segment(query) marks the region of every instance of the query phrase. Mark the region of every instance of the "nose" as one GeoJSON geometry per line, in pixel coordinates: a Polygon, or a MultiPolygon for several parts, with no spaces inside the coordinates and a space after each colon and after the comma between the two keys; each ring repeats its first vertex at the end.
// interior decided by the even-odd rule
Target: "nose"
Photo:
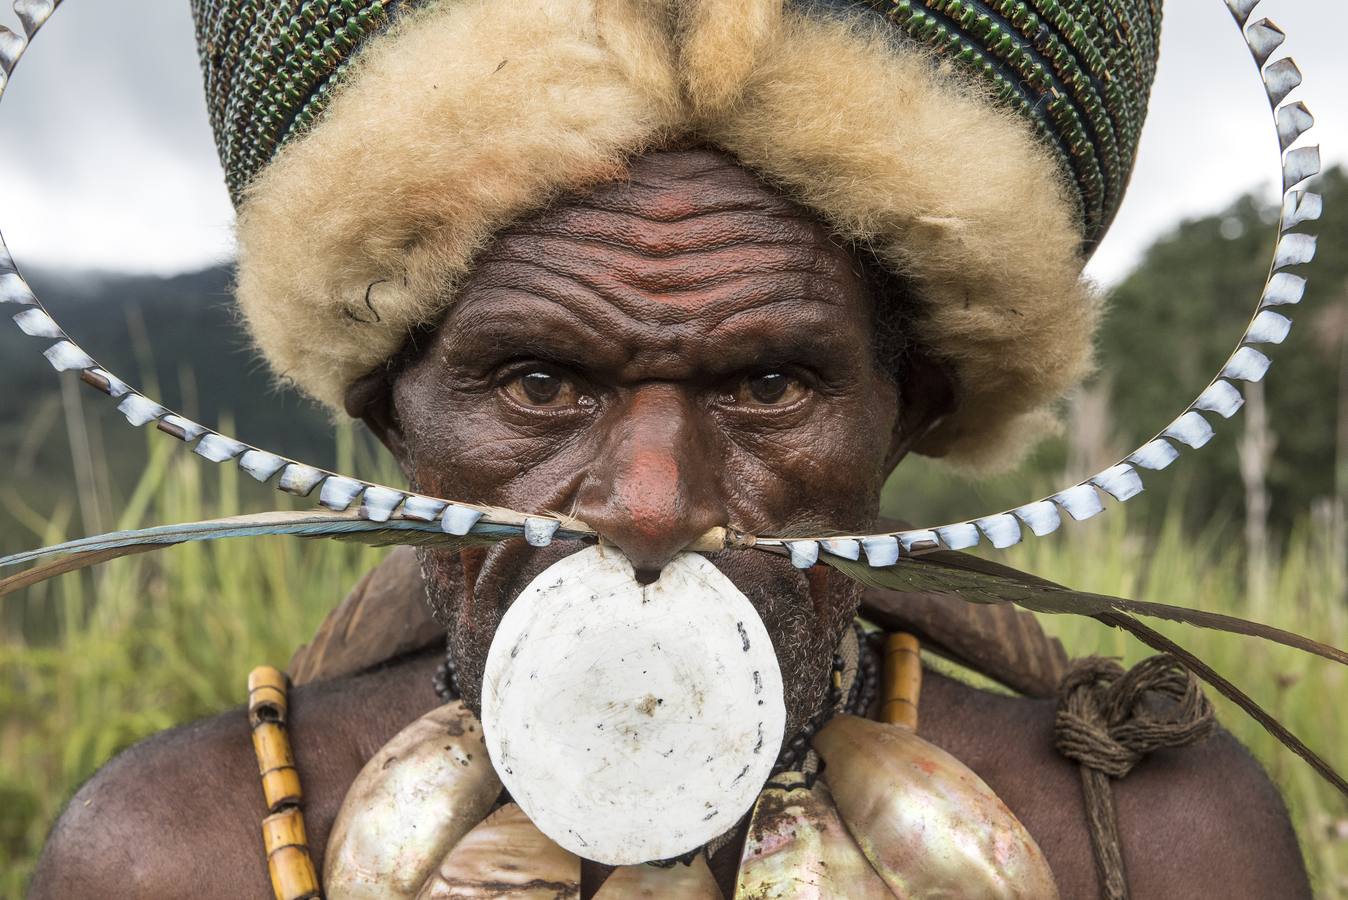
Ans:
{"type": "Polygon", "coordinates": [[[578,494],[574,515],[595,529],[606,540],[617,546],[632,562],[639,582],[652,583],[670,560],[710,528],[726,524],[727,512],[717,487],[716,463],[693,404],[674,385],[648,384],[635,389],[619,410],[612,411],[612,424],[578,494]]]}

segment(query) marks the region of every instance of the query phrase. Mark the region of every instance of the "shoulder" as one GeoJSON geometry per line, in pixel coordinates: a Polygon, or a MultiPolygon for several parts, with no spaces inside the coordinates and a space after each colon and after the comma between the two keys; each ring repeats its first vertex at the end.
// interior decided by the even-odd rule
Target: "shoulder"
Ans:
{"type": "MultiPolygon", "coordinates": [[[[1230,733],[1220,729],[1212,737],[1184,748],[1157,751],[1139,763],[1127,777],[1112,782],[1129,885],[1133,898],[1222,896],[1285,898],[1312,896],[1295,835],[1279,793],[1253,757],[1230,733]]],[[[956,755],[982,777],[1021,819],[1049,858],[1064,897],[1099,896],[1078,766],[1057,753],[1053,743],[1057,701],[993,694],[928,671],[924,684],[921,734],[956,755]]]]}
{"type": "MultiPolygon", "coordinates": [[[[240,708],[148,738],[107,763],[73,797],[51,833],[31,885],[30,898],[157,898],[199,893],[208,885],[210,897],[252,897],[271,896],[260,825],[266,814],[246,711],[240,708]]],[[[317,860],[347,788],[366,760],[396,732],[436,703],[429,679],[434,660],[417,657],[374,673],[300,687],[292,693],[290,732],[305,794],[306,827],[317,860]]]]}
{"type": "Polygon", "coordinates": [[[157,735],[131,748],[104,766],[75,794],[50,835],[31,887],[30,898],[66,897],[147,898],[176,895],[187,885],[218,884],[229,877],[254,896],[266,896],[265,869],[259,882],[252,866],[241,865],[245,858],[261,852],[260,822],[264,812],[250,741],[246,713],[241,709],[157,735]]]}

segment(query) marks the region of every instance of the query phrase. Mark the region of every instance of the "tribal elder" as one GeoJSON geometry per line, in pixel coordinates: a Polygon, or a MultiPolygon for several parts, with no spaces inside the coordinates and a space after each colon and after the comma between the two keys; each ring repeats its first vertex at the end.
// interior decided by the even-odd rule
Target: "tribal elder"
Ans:
{"type": "MultiPolygon", "coordinates": [[[[1111,786],[1118,833],[1102,833],[1083,798],[1081,769],[1054,749],[1059,650],[1019,616],[997,613],[1020,637],[989,641],[985,617],[914,596],[867,592],[831,571],[761,554],[685,554],[711,528],[780,535],[874,530],[883,480],[909,451],[976,466],[1005,458],[1035,434],[1049,406],[1087,369],[1095,310],[1078,272],[1121,199],[1153,70],[1160,3],[965,3],[581,2],[194,2],[217,140],[239,208],[239,304],[259,347],[282,377],[369,425],[419,493],[576,518],[599,532],[598,548],[560,540],[393,554],[293,663],[287,727],[303,789],[304,833],[264,847],[257,825],[267,813],[245,709],[168,732],[126,752],[80,790],[53,833],[32,888],[32,897],[266,896],[269,851],[304,847],[329,896],[874,897],[1308,897],[1296,842],[1276,792],[1246,753],[1225,733],[1151,755],[1111,786]],[[502,673],[557,666],[621,632],[584,604],[565,606],[544,571],[589,586],[619,575],[646,604],[682,577],[707,585],[705,635],[670,607],[663,632],[691,684],[725,698],[688,713],[724,742],[707,751],[703,774],[756,772],[749,805],[704,805],[725,823],[688,847],[669,835],[687,809],[612,810],[648,823],[614,838],[593,815],[564,816],[606,794],[609,770],[577,777],[563,753],[544,778],[491,767],[479,732],[531,686],[501,690],[502,673]],[[881,691],[882,660],[924,642],[1020,691],[1012,697],[927,672],[921,694],[881,691]],[[746,657],[769,659],[741,691],[710,622],[738,602],[753,611],[738,623],[746,657]],[[553,598],[538,622],[563,621],[549,645],[499,642],[514,610],[553,598]],[[909,641],[879,640],[853,624],[859,609],[909,641]],[[678,847],[665,855],[625,855],[633,847],[678,847]],[[757,746],[735,743],[758,720],[757,746]],[[889,710],[920,702],[921,719],[889,710]]],[[[616,695],[611,660],[596,658],[594,679],[577,678],[529,712],[538,734],[512,750],[521,772],[594,694],[616,695]]],[[[660,778],[663,752],[624,735],[595,734],[590,756],[622,748],[611,769],[635,780],[660,778]]],[[[613,713],[622,729],[685,700],[650,694],[613,713]]]]}

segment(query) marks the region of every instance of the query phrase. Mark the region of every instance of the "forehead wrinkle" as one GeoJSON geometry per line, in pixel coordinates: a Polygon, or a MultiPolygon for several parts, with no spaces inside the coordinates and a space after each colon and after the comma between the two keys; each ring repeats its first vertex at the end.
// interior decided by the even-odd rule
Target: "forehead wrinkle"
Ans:
{"type": "Polygon", "coordinates": [[[855,293],[855,285],[847,283],[842,267],[827,265],[822,273],[814,266],[802,269],[773,266],[762,272],[701,279],[697,284],[671,292],[650,291],[649,286],[634,286],[609,275],[605,268],[587,264],[574,271],[558,266],[565,254],[537,252],[538,246],[532,246],[524,259],[502,254],[477,271],[473,284],[481,288],[532,295],[563,306],[598,334],[626,334],[634,328],[664,327],[702,320],[701,328],[713,328],[732,315],[764,304],[821,302],[839,313],[855,293]]]}
{"type": "Polygon", "coordinates": [[[759,188],[753,190],[733,189],[727,190],[718,183],[713,191],[697,190],[708,185],[689,179],[677,184],[647,184],[624,182],[618,190],[570,199],[546,211],[536,218],[543,220],[554,218],[569,210],[597,213],[634,215],[651,222],[674,223],[703,215],[734,212],[750,213],[767,218],[789,218],[816,225],[815,220],[801,208],[782,197],[765,193],[759,188]]]}
{"type": "Polygon", "coordinates": [[[559,290],[558,279],[551,279],[524,287],[512,283],[470,292],[464,301],[466,324],[457,320],[447,324],[450,332],[465,325],[477,332],[469,336],[477,341],[490,340],[499,346],[522,346],[527,339],[534,348],[550,345],[555,352],[547,355],[568,357],[564,360],[583,367],[616,368],[636,356],[676,352],[691,334],[680,322],[658,317],[642,317],[566,278],[562,284],[581,289],[574,292],[559,290]]]}
{"type": "Polygon", "coordinates": [[[521,238],[544,239],[567,239],[598,242],[630,249],[654,257],[668,256],[693,249],[716,249],[741,244],[775,244],[815,249],[821,244],[820,233],[812,224],[793,216],[771,216],[740,210],[700,213],[674,221],[655,221],[636,213],[605,211],[567,210],[566,214],[545,222],[533,222],[519,226],[502,235],[497,246],[505,246],[520,242],[521,238]]]}
{"type": "Polygon", "coordinates": [[[606,183],[570,201],[594,208],[637,211],[656,219],[683,215],[693,211],[737,207],[769,213],[785,213],[808,219],[810,214],[782,194],[769,188],[750,173],[725,157],[715,158],[714,164],[701,167],[667,166],[668,158],[645,157],[636,161],[626,179],[606,183]]]}
{"type": "Polygon", "coordinates": [[[854,279],[849,260],[827,248],[792,243],[742,242],[713,250],[698,248],[656,257],[607,240],[561,235],[527,239],[518,237],[497,246],[491,257],[481,263],[479,271],[494,270],[503,264],[522,270],[534,269],[546,275],[584,285],[597,294],[610,298],[624,296],[657,299],[662,295],[673,302],[687,303],[692,295],[750,279],[762,279],[766,285],[779,285],[783,279],[807,279],[818,293],[848,293],[854,279]]]}
{"type": "Polygon", "coordinates": [[[603,266],[567,268],[563,265],[539,261],[525,263],[547,272],[550,276],[584,286],[601,298],[614,301],[662,303],[667,306],[698,307],[714,302],[721,293],[733,301],[736,296],[754,294],[768,296],[782,292],[795,293],[804,290],[820,293],[843,293],[844,283],[812,268],[767,264],[746,268],[742,260],[704,259],[695,260],[682,259],[678,263],[650,264],[610,259],[603,266]]]}

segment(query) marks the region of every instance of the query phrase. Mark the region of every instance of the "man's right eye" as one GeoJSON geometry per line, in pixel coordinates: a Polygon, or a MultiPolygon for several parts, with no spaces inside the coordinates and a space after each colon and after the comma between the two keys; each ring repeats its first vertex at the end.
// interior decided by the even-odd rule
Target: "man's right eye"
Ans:
{"type": "Polygon", "coordinates": [[[574,382],[563,376],[546,370],[538,369],[515,375],[503,384],[502,389],[516,402],[526,406],[552,409],[578,405],[583,397],[574,382]]]}

